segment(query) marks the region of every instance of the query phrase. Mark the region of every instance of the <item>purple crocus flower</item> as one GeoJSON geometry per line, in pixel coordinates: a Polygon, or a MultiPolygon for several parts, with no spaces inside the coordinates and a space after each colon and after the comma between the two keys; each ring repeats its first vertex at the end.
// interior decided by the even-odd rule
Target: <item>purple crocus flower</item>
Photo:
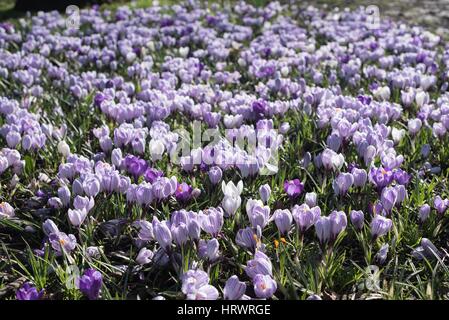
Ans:
{"type": "Polygon", "coordinates": [[[383,167],[376,168],[372,167],[370,171],[369,177],[371,182],[379,189],[377,190],[381,190],[392,182],[394,177],[393,178],[393,173],[392,171],[388,169],[384,169],[383,167]]]}
{"type": "Polygon", "coordinates": [[[299,205],[301,206],[295,205],[292,209],[292,215],[296,223],[299,233],[303,234],[313,225],[314,225],[321,215],[321,209],[317,206],[311,208],[306,204],[299,205]]]}
{"type": "Polygon", "coordinates": [[[333,188],[336,195],[338,195],[342,196],[346,194],[353,184],[354,182],[354,178],[352,174],[350,173],[340,173],[337,177],[333,182],[333,188]]]}
{"type": "Polygon", "coordinates": [[[221,180],[223,175],[222,169],[220,167],[216,166],[213,166],[209,169],[208,174],[209,178],[211,183],[214,185],[218,184],[221,180]]]}
{"type": "Polygon", "coordinates": [[[299,179],[295,179],[291,180],[286,180],[284,183],[284,190],[290,198],[295,198],[299,196],[304,190],[304,186],[299,179]]]}
{"type": "Polygon", "coordinates": [[[145,160],[135,156],[131,155],[127,155],[124,160],[124,165],[126,170],[137,180],[140,176],[144,174],[148,167],[148,165],[146,161],[145,160]]]}
{"type": "Polygon", "coordinates": [[[175,196],[177,200],[183,202],[187,201],[191,199],[191,195],[192,191],[193,190],[191,186],[184,182],[180,183],[178,183],[175,193],[175,196]]]}
{"type": "Polygon", "coordinates": [[[363,227],[364,223],[364,213],[361,211],[356,210],[352,210],[350,214],[350,219],[355,228],[360,231],[363,227]]]}
{"type": "Polygon", "coordinates": [[[89,300],[96,300],[99,296],[100,290],[102,286],[103,279],[102,278],[102,274],[98,271],[89,267],[79,279],[78,287],[83,294],[88,297],[89,300]]]}
{"type": "Polygon", "coordinates": [[[219,243],[217,239],[213,238],[213,239],[207,241],[202,239],[199,241],[198,248],[198,253],[199,257],[203,259],[207,259],[212,262],[216,260],[219,256],[219,243]]]}
{"type": "Polygon", "coordinates": [[[329,216],[331,224],[331,239],[332,241],[336,239],[339,234],[346,228],[347,224],[347,218],[346,214],[342,211],[333,211],[329,216]]]}
{"type": "Polygon", "coordinates": [[[235,242],[240,246],[253,250],[257,247],[260,241],[260,237],[255,233],[253,229],[249,227],[246,227],[248,228],[238,230],[236,235],[235,242]]]}
{"type": "Polygon", "coordinates": [[[449,201],[446,199],[447,200],[443,200],[440,196],[436,196],[434,199],[434,207],[437,211],[438,215],[441,216],[445,213],[449,204],[449,201]]]}
{"type": "Polygon", "coordinates": [[[170,223],[167,221],[159,221],[154,215],[152,223],[154,238],[165,251],[169,250],[171,246],[172,242],[172,234],[170,228],[170,223]]]}
{"type": "Polygon", "coordinates": [[[276,292],[277,288],[277,284],[275,280],[269,275],[258,274],[254,277],[253,281],[254,287],[254,291],[257,297],[266,299],[272,297],[275,292],[276,292]]]}
{"type": "Polygon", "coordinates": [[[398,199],[398,194],[395,188],[393,187],[387,187],[382,190],[381,197],[381,202],[383,207],[386,211],[387,213],[391,213],[392,208],[394,207],[398,199]]]}
{"type": "Polygon", "coordinates": [[[216,300],[218,297],[218,290],[214,287],[208,284],[209,282],[209,277],[205,271],[199,270],[189,270],[181,276],[182,285],[182,292],[186,295],[188,300],[216,300]]]}
{"type": "Polygon", "coordinates": [[[365,184],[367,180],[367,172],[363,169],[353,168],[351,171],[352,174],[354,178],[354,186],[357,187],[363,187],[365,184]]]}
{"type": "Polygon", "coordinates": [[[238,300],[242,298],[245,293],[246,289],[246,285],[245,282],[241,282],[237,276],[233,274],[226,282],[225,286],[223,290],[224,295],[224,299],[229,300],[238,300]]]}
{"type": "Polygon", "coordinates": [[[430,214],[431,208],[428,204],[425,204],[421,206],[419,210],[419,218],[421,222],[425,222],[428,218],[430,214]]]}
{"type": "Polygon", "coordinates": [[[326,243],[330,240],[331,234],[331,222],[329,217],[323,216],[322,215],[315,223],[315,228],[316,234],[321,244],[325,244],[326,243]]]}
{"type": "Polygon", "coordinates": [[[201,227],[204,231],[208,233],[214,237],[216,237],[220,231],[223,225],[224,221],[223,210],[219,207],[217,208],[210,208],[206,210],[200,211],[199,215],[201,223],[201,227]]]}
{"type": "Polygon", "coordinates": [[[245,269],[246,274],[253,280],[255,276],[259,274],[268,275],[272,276],[272,264],[269,258],[263,252],[259,251],[257,251],[254,256],[254,258],[248,261],[246,266],[245,269]]]}
{"type": "Polygon", "coordinates": [[[163,172],[154,168],[147,168],[144,174],[145,181],[152,183],[154,183],[158,178],[163,176],[164,175],[163,172]]]}
{"type": "Polygon", "coordinates": [[[42,290],[38,291],[31,283],[25,283],[23,286],[16,291],[16,299],[19,300],[39,300],[43,297],[44,290],[42,290]]]}
{"type": "Polygon", "coordinates": [[[291,226],[293,218],[291,213],[289,209],[280,210],[282,209],[278,209],[274,211],[272,219],[274,219],[276,225],[278,229],[281,234],[286,234],[291,228],[291,226]]]}
{"type": "Polygon", "coordinates": [[[265,185],[260,186],[259,191],[260,196],[262,201],[265,203],[267,203],[270,197],[271,193],[271,189],[269,185],[267,184],[263,184],[265,185]]]}
{"type": "Polygon", "coordinates": [[[63,251],[69,253],[73,250],[75,249],[77,241],[76,240],[75,236],[72,234],[67,235],[67,234],[57,231],[59,232],[51,233],[49,236],[49,240],[52,247],[58,255],[61,255],[63,251]]]}
{"type": "Polygon", "coordinates": [[[373,239],[376,239],[388,233],[390,230],[392,226],[392,220],[384,217],[381,215],[376,215],[373,219],[371,223],[371,232],[373,239]]]}
{"type": "Polygon", "coordinates": [[[410,176],[408,173],[400,169],[398,169],[394,171],[394,179],[397,183],[401,185],[405,185],[409,183],[411,177],[410,176]]]}

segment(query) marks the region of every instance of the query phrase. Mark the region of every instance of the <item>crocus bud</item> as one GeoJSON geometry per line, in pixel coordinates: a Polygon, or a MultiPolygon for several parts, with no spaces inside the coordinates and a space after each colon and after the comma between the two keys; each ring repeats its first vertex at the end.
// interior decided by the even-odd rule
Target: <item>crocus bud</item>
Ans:
{"type": "Polygon", "coordinates": [[[59,231],[58,227],[56,225],[51,219],[47,219],[43,224],[42,226],[44,233],[48,236],[51,234],[56,233],[60,232],[59,231]]]}
{"type": "Polygon", "coordinates": [[[82,210],[74,209],[76,210],[69,209],[68,212],[68,216],[70,221],[73,226],[78,227],[83,223],[87,215],[87,211],[84,209],[80,209],[82,210]]]}
{"type": "Polygon", "coordinates": [[[276,225],[280,233],[283,234],[287,233],[291,229],[291,225],[293,220],[292,214],[291,214],[290,210],[286,209],[284,210],[278,209],[273,213],[273,217],[276,225]]]}
{"type": "Polygon", "coordinates": [[[440,196],[436,196],[434,199],[434,207],[437,211],[438,215],[441,216],[446,212],[448,205],[449,200],[443,200],[440,196]]]}
{"type": "Polygon", "coordinates": [[[163,152],[164,154],[165,147],[162,141],[154,139],[152,139],[149,145],[151,157],[153,161],[161,159],[163,152]]]}
{"type": "Polygon", "coordinates": [[[419,218],[421,222],[425,222],[428,218],[431,210],[431,207],[427,204],[425,204],[421,206],[419,210],[419,218]]]}
{"type": "Polygon", "coordinates": [[[311,193],[306,193],[305,198],[305,203],[311,208],[316,206],[317,202],[317,194],[314,192],[309,192],[311,193]]]}
{"type": "Polygon", "coordinates": [[[364,214],[362,211],[352,210],[350,214],[350,219],[355,228],[360,231],[363,227],[364,221],[364,214]]]}
{"type": "Polygon", "coordinates": [[[69,145],[63,140],[61,140],[58,144],[57,148],[59,153],[63,155],[64,157],[68,157],[71,154],[69,145]]]}
{"type": "Polygon", "coordinates": [[[63,205],[66,207],[70,204],[70,200],[71,194],[69,189],[67,186],[63,186],[59,188],[58,189],[58,196],[60,199],[63,205]]]}
{"type": "Polygon", "coordinates": [[[84,272],[83,276],[79,278],[79,288],[82,293],[87,296],[90,300],[94,300],[98,298],[102,284],[102,276],[100,272],[94,269],[88,269],[84,272]]]}
{"type": "Polygon", "coordinates": [[[222,169],[220,167],[216,166],[212,166],[209,170],[208,175],[211,183],[214,185],[218,184],[221,180],[223,175],[222,169]]]}
{"type": "Polygon", "coordinates": [[[331,222],[329,217],[323,216],[322,215],[315,223],[315,228],[316,234],[321,244],[324,244],[328,242],[331,236],[331,222]]]}
{"type": "Polygon", "coordinates": [[[354,168],[351,172],[354,178],[354,186],[357,187],[363,187],[365,184],[367,180],[367,172],[363,169],[354,168]]]}
{"type": "Polygon", "coordinates": [[[154,236],[156,240],[165,251],[169,250],[171,246],[172,242],[172,235],[170,229],[169,229],[167,221],[163,221],[161,222],[155,218],[153,220],[153,230],[154,236]]]}
{"type": "Polygon", "coordinates": [[[373,239],[375,239],[384,235],[388,233],[390,230],[392,226],[392,220],[388,219],[383,216],[378,214],[373,219],[371,223],[371,232],[373,239]]]}
{"type": "Polygon", "coordinates": [[[346,228],[347,224],[347,219],[346,214],[342,211],[333,211],[329,216],[331,224],[331,234],[332,240],[335,240],[340,233],[346,228]]]}
{"type": "Polygon", "coordinates": [[[410,134],[413,135],[417,134],[420,130],[422,125],[422,121],[420,119],[416,118],[417,119],[410,119],[408,122],[408,129],[410,134]]]}
{"type": "Polygon", "coordinates": [[[397,201],[398,195],[397,190],[393,187],[387,187],[382,190],[381,197],[381,201],[383,208],[388,212],[386,213],[390,213],[392,209],[395,205],[397,201]]]}
{"type": "Polygon", "coordinates": [[[271,193],[271,189],[269,185],[267,184],[263,184],[259,189],[259,193],[261,198],[264,203],[267,203],[270,197],[271,193]]]}
{"type": "Polygon", "coordinates": [[[345,195],[353,184],[354,180],[353,174],[349,173],[340,173],[337,177],[333,182],[333,188],[336,195],[340,195],[341,196],[345,195]]]}
{"type": "Polygon", "coordinates": [[[383,264],[384,263],[386,259],[388,254],[389,246],[388,244],[384,244],[379,250],[376,255],[375,258],[378,262],[379,264],[383,264]]]}
{"type": "Polygon", "coordinates": [[[286,134],[290,129],[290,124],[288,122],[284,122],[280,125],[279,130],[279,132],[282,134],[286,134]]]}

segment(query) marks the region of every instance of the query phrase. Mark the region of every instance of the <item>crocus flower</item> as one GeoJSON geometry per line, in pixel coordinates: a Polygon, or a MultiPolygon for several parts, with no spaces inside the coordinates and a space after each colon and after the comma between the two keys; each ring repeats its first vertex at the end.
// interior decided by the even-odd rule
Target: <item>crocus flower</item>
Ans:
{"type": "Polygon", "coordinates": [[[345,195],[350,188],[353,184],[354,182],[354,178],[352,174],[350,173],[340,173],[337,177],[333,182],[333,188],[336,195],[340,195],[341,196],[345,195]]]}
{"type": "Polygon", "coordinates": [[[91,197],[90,198],[77,195],[74,199],[73,204],[74,208],[77,210],[83,210],[83,209],[88,212],[94,207],[95,203],[94,199],[95,198],[91,197]]]}
{"type": "Polygon", "coordinates": [[[364,223],[364,214],[362,211],[352,210],[350,214],[350,219],[355,228],[360,231],[363,227],[364,223]]]}
{"type": "Polygon", "coordinates": [[[346,214],[342,211],[333,211],[329,216],[331,224],[331,240],[335,240],[340,233],[346,228],[347,224],[347,219],[346,214]]]}
{"type": "Polygon", "coordinates": [[[199,212],[199,216],[201,224],[201,228],[206,232],[215,237],[216,237],[221,230],[224,222],[224,218],[223,210],[219,207],[217,208],[210,208],[199,212]]]}
{"type": "Polygon", "coordinates": [[[292,215],[296,223],[298,229],[301,234],[303,234],[313,225],[314,225],[321,215],[321,210],[318,206],[311,208],[306,204],[299,205],[301,206],[295,205],[292,209],[292,215]]]}
{"type": "Polygon", "coordinates": [[[247,266],[245,267],[245,271],[248,276],[252,279],[257,275],[259,274],[268,275],[272,276],[272,264],[269,258],[263,252],[259,251],[257,251],[254,256],[254,258],[248,261],[247,262],[247,266]]]}
{"type": "Polygon", "coordinates": [[[354,178],[354,182],[353,182],[355,187],[363,187],[365,184],[367,180],[367,174],[365,170],[363,169],[353,168],[351,172],[354,178]]]}
{"type": "Polygon", "coordinates": [[[241,180],[236,186],[231,180],[226,184],[223,180],[222,185],[222,190],[224,195],[224,199],[222,201],[222,206],[226,214],[226,216],[230,216],[234,215],[236,211],[240,208],[241,202],[241,198],[240,196],[243,190],[243,183],[241,180]]]}
{"type": "Polygon", "coordinates": [[[217,239],[213,238],[214,239],[208,240],[206,241],[202,239],[199,241],[198,248],[198,253],[199,257],[203,259],[207,259],[212,262],[216,260],[219,256],[219,243],[217,239]]]}
{"type": "Polygon", "coordinates": [[[271,189],[269,185],[267,184],[263,184],[265,185],[260,186],[259,191],[260,196],[262,201],[265,203],[267,203],[270,197],[271,193],[271,189]]]}
{"type": "Polygon", "coordinates": [[[311,193],[306,193],[305,198],[305,203],[311,208],[316,206],[317,202],[317,194],[314,192],[309,192],[311,193]]]}
{"type": "Polygon", "coordinates": [[[179,182],[175,192],[175,196],[177,200],[183,202],[188,201],[191,197],[192,190],[193,190],[191,186],[184,182],[180,183],[179,182]]]}
{"type": "Polygon", "coordinates": [[[245,282],[241,282],[237,276],[233,274],[226,282],[225,286],[223,290],[224,295],[224,299],[229,300],[238,300],[242,298],[245,293],[246,289],[246,285],[245,282]]]}
{"type": "Polygon", "coordinates": [[[269,275],[268,275],[259,274],[254,277],[253,281],[254,285],[254,291],[257,297],[266,299],[272,297],[275,292],[276,292],[277,288],[277,284],[275,280],[269,275]]]}
{"type": "Polygon", "coordinates": [[[74,235],[72,234],[67,235],[67,234],[57,231],[59,232],[51,233],[49,236],[49,240],[52,247],[58,255],[61,255],[63,251],[69,253],[76,248],[76,239],[74,235]]]}
{"type": "Polygon", "coordinates": [[[78,287],[83,294],[88,297],[89,300],[96,300],[99,296],[100,290],[102,286],[102,274],[98,271],[89,267],[79,279],[78,287]]]}
{"type": "Polygon", "coordinates": [[[154,217],[152,222],[154,237],[156,240],[165,251],[169,250],[171,246],[172,242],[172,236],[169,225],[169,222],[165,221],[160,221],[155,217],[154,217]]]}
{"type": "Polygon", "coordinates": [[[388,244],[384,244],[379,250],[376,255],[375,258],[378,262],[379,264],[383,264],[384,263],[386,259],[388,254],[389,246],[388,244]]]}
{"type": "Polygon", "coordinates": [[[199,270],[189,270],[181,276],[182,285],[182,292],[186,295],[188,300],[216,300],[219,296],[217,289],[210,285],[209,284],[209,277],[205,271],[199,270]]]}
{"type": "Polygon", "coordinates": [[[150,183],[154,183],[158,178],[163,176],[163,172],[159,170],[152,168],[147,168],[144,174],[144,180],[150,183]]]}
{"type": "Polygon", "coordinates": [[[88,197],[94,197],[100,192],[100,188],[101,186],[100,181],[97,176],[93,175],[90,175],[83,181],[82,186],[85,193],[88,197]]]}
{"type": "Polygon", "coordinates": [[[245,248],[251,249],[253,250],[257,248],[260,242],[260,236],[257,235],[252,228],[248,227],[247,228],[238,230],[236,235],[235,242],[239,245],[245,248]]]}
{"type": "Polygon", "coordinates": [[[44,290],[42,290],[38,291],[33,285],[29,283],[25,283],[23,286],[16,291],[16,299],[19,300],[39,300],[43,297],[44,290]]]}
{"type": "Polygon", "coordinates": [[[82,224],[87,216],[87,212],[86,209],[74,209],[76,210],[69,209],[68,212],[69,221],[73,226],[78,227],[82,224]]]}
{"type": "Polygon", "coordinates": [[[315,228],[316,234],[321,244],[325,244],[326,243],[330,240],[331,236],[331,222],[329,217],[323,216],[318,218],[318,219],[315,223],[315,228]]]}
{"type": "Polygon", "coordinates": [[[15,213],[14,214],[15,210],[14,209],[9,203],[5,202],[1,202],[0,205],[0,219],[3,218],[10,218],[14,217],[15,213]]]}
{"type": "Polygon", "coordinates": [[[58,189],[58,196],[61,201],[63,205],[67,207],[70,203],[70,199],[71,195],[69,188],[67,186],[63,186],[59,188],[58,189]]]}
{"type": "Polygon", "coordinates": [[[386,213],[390,213],[392,209],[395,205],[398,199],[398,194],[395,188],[393,187],[387,187],[382,190],[381,197],[381,201],[383,208],[388,212],[386,213]]]}
{"type": "Polygon", "coordinates": [[[392,226],[392,220],[388,219],[381,215],[377,215],[372,219],[371,224],[371,232],[373,239],[375,239],[384,235],[388,233],[390,230],[392,226]]]}
{"type": "Polygon", "coordinates": [[[304,190],[304,186],[299,179],[295,179],[291,180],[286,180],[284,183],[284,190],[290,198],[295,198],[299,196],[304,190]]]}
{"type": "Polygon", "coordinates": [[[273,214],[272,220],[273,218],[278,229],[281,234],[286,234],[291,228],[291,226],[293,218],[291,213],[290,210],[286,209],[282,210],[283,209],[277,209],[273,214]]]}
{"type": "Polygon", "coordinates": [[[331,170],[335,171],[340,170],[344,163],[344,157],[341,153],[339,154],[332,150],[327,148],[322,152],[321,156],[321,160],[323,167],[327,170],[331,170]]]}
{"type": "Polygon", "coordinates": [[[428,218],[431,210],[431,207],[427,204],[425,204],[421,206],[419,210],[419,218],[421,222],[425,222],[428,218]]]}
{"type": "Polygon", "coordinates": [[[417,259],[421,260],[425,258],[428,259],[433,259],[436,257],[441,256],[440,252],[437,248],[430,240],[426,238],[422,238],[421,242],[421,246],[420,246],[413,250],[412,255],[414,257],[417,259]]]}
{"type": "Polygon", "coordinates": [[[400,169],[398,169],[394,171],[394,179],[398,184],[402,185],[406,185],[409,183],[410,179],[410,175],[406,172],[400,169]]]}
{"type": "Polygon", "coordinates": [[[392,171],[388,169],[384,169],[383,167],[378,167],[380,168],[371,168],[369,176],[371,182],[380,190],[381,190],[392,182],[394,177],[393,178],[393,173],[392,171]]]}
{"type": "Polygon", "coordinates": [[[136,258],[136,262],[141,265],[147,264],[151,262],[154,255],[153,251],[150,250],[146,248],[142,248],[139,252],[136,258]]]}
{"type": "Polygon", "coordinates": [[[269,221],[270,209],[268,206],[264,206],[262,202],[263,201],[250,199],[247,202],[246,207],[246,211],[251,224],[254,229],[258,226],[262,229],[267,225],[269,221]]]}
{"type": "Polygon", "coordinates": [[[223,175],[222,169],[220,167],[216,166],[211,166],[213,167],[209,168],[208,174],[210,182],[214,185],[218,184],[221,180],[223,175]]]}
{"type": "Polygon", "coordinates": [[[437,212],[441,217],[445,213],[449,204],[449,201],[447,200],[443,200],[440,196],[436,196],[434,199],[434,207],[437,211],[437,212]]]}
{"type": "Polygon", "coordinates": [[[126,170],[137,180],[140,176],[144,174],[148,167],[148,165],[146,161],[135,156],[131,155],[127,155],[124,160],[124,165],[126,170]]]}

